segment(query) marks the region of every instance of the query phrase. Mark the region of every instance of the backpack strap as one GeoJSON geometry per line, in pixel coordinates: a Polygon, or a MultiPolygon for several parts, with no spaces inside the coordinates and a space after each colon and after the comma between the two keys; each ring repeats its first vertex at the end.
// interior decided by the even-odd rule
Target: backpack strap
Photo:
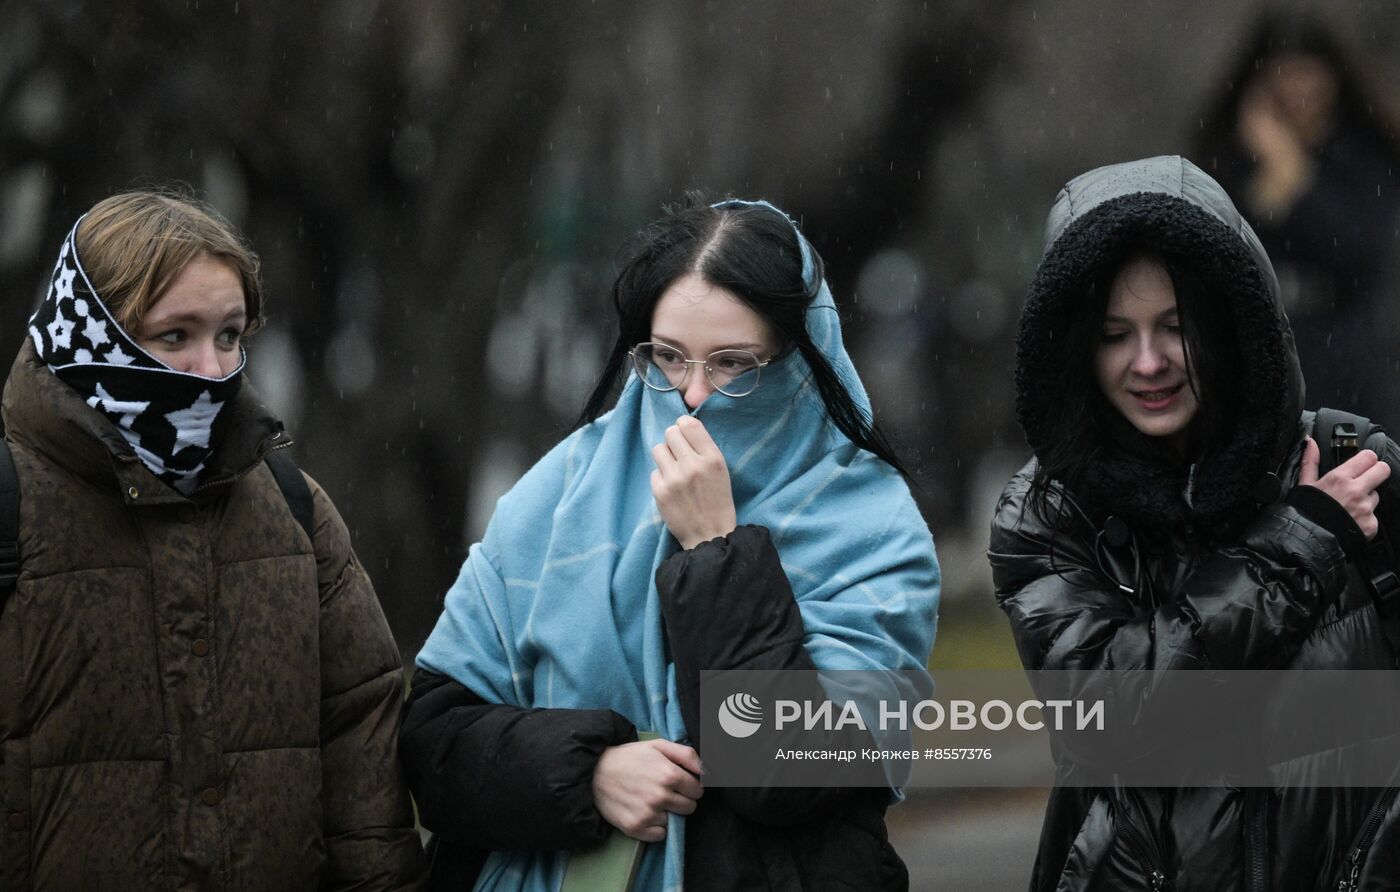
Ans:
{"type": "Polygon", "coordinates": [[[17,471],[7,442],[0,438],[0,614],[16,586],[19,569],[20,490],[17,471]]]}
{"type": "Polygon", "coordinates": [[[284,497],[293,516],[313,541],[315,527],[313,498],[307,481],[294,461],[286,454],[285,450],[273,450],[266,454],[265,459],[284,497]]]}
{"type": "Polygon", "coordinates": [[[1381,443],[1372,443],[1373,438],[1384,436],[1383,428],[1364,417],[1344,411],[1320,407],[1316,412],[1313,427],[1313,439],[1318,443],[1320,454],[1318,473],[1319,479],[1349,457],[1347,450],[1353,451],[1362,448],[1373,448],[1379,455],[1381,443]]]}

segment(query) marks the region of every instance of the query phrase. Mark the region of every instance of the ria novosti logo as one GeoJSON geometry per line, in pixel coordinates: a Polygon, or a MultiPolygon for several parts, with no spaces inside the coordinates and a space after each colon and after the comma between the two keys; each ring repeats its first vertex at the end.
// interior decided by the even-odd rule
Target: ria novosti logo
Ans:
{"type": "Polygon", "coordinates": [[[762,705],[758,699],[746,693],[739,692],[729,695],[721,704],[718,711],[718,718],[721,728],[729,735],[736,738],[747,738],[760,729],[763,716],[762,705]]]}

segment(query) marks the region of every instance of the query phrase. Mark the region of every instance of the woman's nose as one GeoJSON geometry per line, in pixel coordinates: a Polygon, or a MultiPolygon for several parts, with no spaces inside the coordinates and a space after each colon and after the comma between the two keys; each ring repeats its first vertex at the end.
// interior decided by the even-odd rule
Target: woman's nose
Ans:
{"type": "Polygon", "coordinates": [[[1167,358],[1165,352],[1150,339],[1144,339],[1139,345],[1132,362],[1131,368],[1132,372],[1140,377],[1152,377],[1163,371],[1167,364],[1167,358]]]}
{"type": "Polygon", "coordinates": [[[221,378],[224,374],[219,359],[218,350],[211,339],[207,342],[198,342],[192,343],[186,352],[188,367],[184,370],[190,373],[210,378],[221,378]]]}
{"type": "Polygon", "coordinates": [[[688,408],[695,410],[715,391],[707,375],[702,368],[693,367],[684,385],[683,392],[683,398],[688,408]]]}

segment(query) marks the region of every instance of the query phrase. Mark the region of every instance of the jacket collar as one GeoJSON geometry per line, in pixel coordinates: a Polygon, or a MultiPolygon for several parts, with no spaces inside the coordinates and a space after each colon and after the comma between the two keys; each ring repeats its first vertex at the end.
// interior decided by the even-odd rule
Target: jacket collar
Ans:
{"type": "Polygon", "coordinates": [[[281,422],[272,415],[246,380],[221,421],[223,441],[210,458],[201,483],[189,499],[159,479],[138,459],[116,426],[84,402],[80,395],[51,372],[37,354],[31,341],[26,338],[12,367],[0,404],[7,437],[40,453],[59,466],[100,486],[114,486],[127,504],[165,504],[208,499],[256,466],[270,450],[291,444],[281,422]]]}

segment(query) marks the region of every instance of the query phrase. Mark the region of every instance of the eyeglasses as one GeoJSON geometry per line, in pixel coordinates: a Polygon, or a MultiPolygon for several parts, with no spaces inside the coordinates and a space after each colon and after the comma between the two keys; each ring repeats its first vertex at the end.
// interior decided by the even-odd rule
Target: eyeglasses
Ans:
{"type": "Polygon", "coordinates": [[[682,386],[688,375],[692,365],[702,365],[706,375],[716,391],[731,397],[748,396],[758,385],[761,371],[771,360],[760,361],[756,355],[746,350],[726,349],[713,352],[702,360],[690,360],[678,349],[663,343],[645,342],[636,345],[629,353],[635,370],[646,386],[662,392],[675,390],[682,386]]]}

